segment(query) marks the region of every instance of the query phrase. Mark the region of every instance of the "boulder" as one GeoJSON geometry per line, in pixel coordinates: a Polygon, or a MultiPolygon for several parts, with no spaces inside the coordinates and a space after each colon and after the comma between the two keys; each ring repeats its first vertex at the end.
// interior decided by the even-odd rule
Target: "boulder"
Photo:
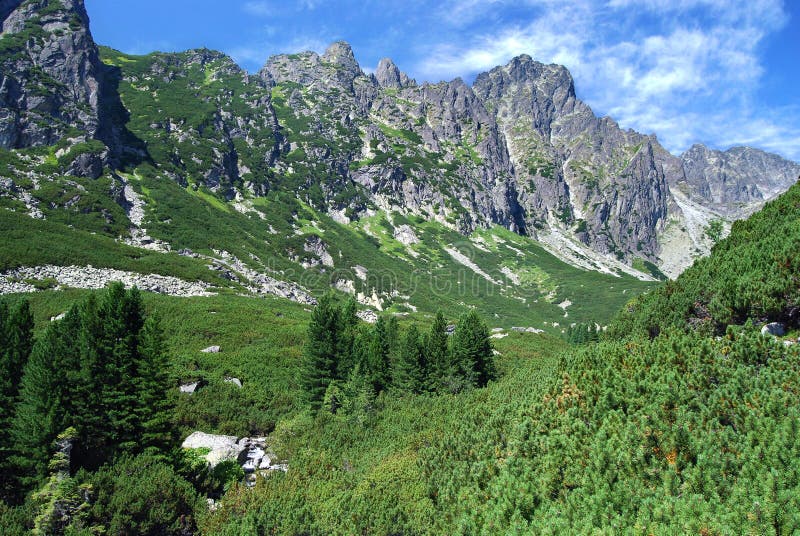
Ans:
{"type": "Polygon", "coordinates": [[[241,389],[242,385],[242,384],[240,379],[233,377],[225,377],[224,380],[225,383],[229,383],[234,385],[241,389]]]}
{"type": "Polygon", "coordinates": [[[221,349],[220,346],[210,346],[201,350],[202,353],[219,353],[221,349]]]}
{"type": "Polygon", "coordinates": [[[776,322],[772,322],[763,326],[761,330],[761,334],[764,335],[781,336],[785,335],[785,327],[782,323],[776,322]]]}
{"type": "Polygon", "coordinates": [[[196,431],[186,438],[182,444],[182,448],[199,449],[210,449],[210,451],[205,457],[211,467],[214,467],[220,463],[227,460],[238,460],[243,449],[237,441],[238,437],[234,436],[217,435],[196,431]]]}
{"type": "Polygon", "coordinates": [[[374,311],[370,309],[364,310],[359,310],[356,314],[360,319],[368,323],[372,324],[376,323],[378,319],[378,315],[374,311]]]}
{"type": "Polygon", "coordinates": [[[180,385],[179,390],[183,393],[193,394],[195,392],[201,387],[201,383],[199,380],[198,382],[188,383],[180,385]]]}

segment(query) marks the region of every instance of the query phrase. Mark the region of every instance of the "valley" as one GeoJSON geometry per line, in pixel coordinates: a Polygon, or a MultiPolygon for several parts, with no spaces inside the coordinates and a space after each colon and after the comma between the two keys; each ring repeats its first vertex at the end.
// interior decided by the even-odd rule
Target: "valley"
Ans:
{"type": "Polygon", "coordinates": [[[679,156],[666,150],[655,135],[624,129],[583,102],[569,69],[522,54],[467,81],[417,82],[386,57],[373,69],[360,66],[349,43],[337,40],[323,51],[272,55],[258,72],[249,72],[224,53],[204,48],[136,55],[95,44],[84,0],[0,0],[0,534],[86,535],[441,534],[779,534],[800,532],[800,436],[797,432],[800,370],[800,164],[753,147],[713,149],[697,143],[679,156]]]}

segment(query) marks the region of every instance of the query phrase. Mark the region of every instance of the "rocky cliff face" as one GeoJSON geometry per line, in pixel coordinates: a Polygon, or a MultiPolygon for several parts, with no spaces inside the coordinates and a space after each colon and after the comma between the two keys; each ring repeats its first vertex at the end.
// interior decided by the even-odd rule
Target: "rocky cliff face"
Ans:
{"type": "Polygon", "coordinates": [[[2,37],[0,41],[0,148],[18,148],[54,144],[65,136],[92,138],[97,134],[101,120],[100,99],[103,68],[99,60],[97,49],[88,28],[88,18],[82,0],[4,0],[0,6],[0,15],[2,22],[2,37]]]}
{"type": "Polygon", "coordinates": [[[512,60],[509,64],[478,76],[474,85],[477,95],[494,112],[507,139],[529,227],[555,227],[574,232],[582,242],[603,253],[611,253],[628,261],[633,256],[655,259],[658,250],[657,233],[664,226],[668,200],[668,190],[663,169],[654,156],[660,148],[656,140],[631,131],[623,131],[610,118],[597,118],[589,107],[576,98],[572,77],[564,67],[539,63],[524,55],[512,60]]]}
{"type": "Polygon", "coordinates": [[[680,157],[686,174],[673,183],[696,200],[700,201],[723,214],[735,217],[743,217],[765,201],[778,195],[787,189],[800,177],[800,164],[788,161],[776,155],[747,147],[735,147],[723,152],[711,149],[699,144],[693,146],[680,157]]]}
{"type": "Polygon", "coordinates": [[[753,149],[737,148],[722,153],[696,145],[679,159],[666,151],[655,138],[620,128],[610,117],[599,118],[576,97],[573,79],[565,67],[541,64],[524,55],[477,77],[472,87],[461,81],[416,84],[389,59],[382,59],[373,75],[364,74],[347,42],[333,43],[323,55],[312,52],[271,57],[257,76],[249,75],[223,54],[206,50],[132,57],[104,48],[102,61],[91,36],[83,0],[0,0],[0,148],[54,145],[71,174],[98,177],[105,167],[130,169],[145,161],[159,174],[194,189],[202,187],[240,208],[241,200],[285,191],[344,224],[380,208],[438,221],[465,234],[493,224],[577,251],[631,264],[647,261],[668,266],[672,275],[708,249],[702,227],[717,217],[727,220],[741,216],[788,187],[800,173],[798,165],[753,149]]]}
{"type": "Polygon", "coordinates": [[[465,232],[490,223],[498,223],[515,230],[524,230],[507,151],[495,121],[469,86],[460,80],[447,83],[418,85],[388,60],[383,60],[375,76],[366,76],[356,62],[349,44],[335,43],[321,57],[313,52],[272,57],[261,72],[262,79],[273,85],[276,109],[283,131],[291,143],[291,152],[276,165],[283,176],[302,175],[307,178],[303,187],[321,191],[323,202],[329,210],[355,215],[366,206],[366,200],[375,206],[410,212],[439,220],[465,232]]]}

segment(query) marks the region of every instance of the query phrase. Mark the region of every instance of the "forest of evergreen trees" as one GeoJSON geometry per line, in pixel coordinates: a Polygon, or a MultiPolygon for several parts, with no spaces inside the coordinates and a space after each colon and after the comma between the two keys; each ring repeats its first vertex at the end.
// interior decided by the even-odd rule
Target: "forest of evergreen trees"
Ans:
{"type": "Polygon", "coordinates": [[[396,316],[386,320],[380,316],[371,329],[365,329],[356,315],[357,309],[355,300],[349,300],[342,308],[334,304],[332,297],[326,295],[313,311],[305,347],[302,369],[304,390],[312,407],[317,409],[323,406],[334,413],[341,407],[348,408],[357,400],[367,403],[379,393],[385,391],[414,394],[444,392],[457,393],[470,388],[485,386],[495,375],[494,357],[487,326],[473,309],[461,316],[450,337],[447,324],[442,313],[437,313],[428,331],[422,334],[413,323],[401,334],[396,316]]]}
{"type": "MultiPolygon", "coordinates": [[[[102,528],[112,534],[191,534],[195,529],[193,515],[203,495],[219,493],[227,476],[208,472],[204,463],[179,447],[169,393],[172,384],[163,337],[157,316],[144,314],[140,292],[117,283],[68,310],[60,319],[54,320],[34,339],[34,319],[27,301],[0,302],[0,396],[0,534],[94,534],[102,528]]],[[[340,306],[326,295],[312,313],[303,357],[297,369],[311,410],[350,414],[368,409],[383,392],[395,395],[444,392],[455,393],[484,385],[495,377],[494,358],[486,325],[473,310],[463,315],[454,328],[448,326],[442,314],[437,314],[427,332],[421,334],[415,324],[402,331],[396,318],[380,318],[372,327],[358,320],[353,299],[340,306]]]]}
{"type": "Polygon", "coordinates": [[[100,525],[128,527],[115,533],[147,533],[147,526],[157,526],[159,535],[183,513],[190,514],[195,496],[188,482],[182,488],[170,465],[174,442],[166,393],[170,387],[163,337],[156,317],[144,315],[139,291],[113,283],[101,296],[91,295],[81,304],[70,309],[62,319],[53,321],[34,342],[32,314],[25,300],[11,307],[0,303],[0,377],[2,381],[0,474],[2,478],[2,500],[6,505],[25,504],[25,508],[0,517],[0,534],[14,534],[30,527],[40,534],[60,534],[68,523],[75,534],[82,534],[77,529],[100,525]],[[137,503],[148,497],[163,501],[168,511],[159,511],[137,503]]]}

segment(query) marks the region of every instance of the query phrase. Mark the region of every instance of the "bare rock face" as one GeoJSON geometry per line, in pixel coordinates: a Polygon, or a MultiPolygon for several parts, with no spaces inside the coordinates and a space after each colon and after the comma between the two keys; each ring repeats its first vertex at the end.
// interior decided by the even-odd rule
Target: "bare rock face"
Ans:
{"type": "Polygon", "coordinates": [[[0,5],[3,41],[7,48],[0,62],[0,148],[18,148],[54,144],[70,130],[81,130],[87,138],[95,138],[100,125],[100,100],[103,71],[96,46],[89,30],[89,20],[82,0],[5,0],[0,5]]]}
{"type": "Polygon", "coordinates": [[[783,192],[797,180],[800,175],[800,164],[788,161],[777,155],[746,147],[735,147],[723,152],[698,144],[693,146],[681,156],[685,177],[678,178],[674,183],[693,198],[699,200],[723,214],[738,217],[745,216],[766,201],[773,198],[783,192]]]}
{"type": "MultiPolygon", "coordinates": [[[[668,153],[654,137],[623,129],[609,117],[600,118],[576,96],[573,78],[564,66],[540,64],[524,54],[477,77],[472,87],[461,80],[417,85],[388,58],[382,59],[373,75],[364,74],[347,42],[335,42],[321,55],[314,52],[272,56],[257,76],[251,76],[223,54],[203,49],[174,54],[156,54],[103,64],[91,35],[83,0],[0,0],[4,52],[0,61],[0,148],[20,148],[66,142],[79,148],[60,171],[94,179],[131,155],[152,159],[163,175],[186,187],[205,187],[228,201],[286,191],[347,223],[378,208],[437,221],[464,234],[496,224],[524,235],[565,238],[587,254],[601,253],[629,264],[641,259],[665,266],[663,250],[680,251],[690,237],[697,246],[702,225],[682,225],[701,212],[728,220],[740,217],[787,188],[800,174],[800,166],[752,148],[735,148],[723,153],[697,145],[679,158],[668,153]],[[197,114],[177,108],[126,110],[119,93],[132,87],[167,102],[179,100],[197,114]],[[125,126],[130,117],[147,117],[149,128],[135,127],[142,139],[133,139],[125,126]],[[674,232],[666,241],[668,222],[695,234],[674,232]]],[[[285,287],[265,274],[249,278],[260,291],[289,296],[306,304],[314,300],[301,289],[285,287]]],[[[308,243],[303,248],[321,264],[334,268],[333,258],[322,243],[308,243]]],[[[681,270],[684,257],[671,265],[670,275],[681,270]]]]}
{"type": "Polygon", "coordinates": [[[415,81],[409,78],[406,74],[401,72],[395,63],[389,58],[383,58],[380,61],[375,72],[375,78],[379,86],[383,88],[397,89],[404,88],[416,85],[415,81]]]}
{"type": "Polygon", "coordinates": [[[496,115],[498,124],[507,139],[527,228],[557,227],[574,232],[579,239],[597,251],[616,255],[620,259],[630,260],[637,256],[655,260],[658,250],[657,234],[666,221],[669,193],[663,169],[656,157],[660,147],[655,139],[622,129],[610,118],[597,118],[589,107],[576,98],[573,79],[564,66],[540,64],[525,54],[514,59],[508,64],[478,76],[474,85],[475,93],[496,115]]]}

